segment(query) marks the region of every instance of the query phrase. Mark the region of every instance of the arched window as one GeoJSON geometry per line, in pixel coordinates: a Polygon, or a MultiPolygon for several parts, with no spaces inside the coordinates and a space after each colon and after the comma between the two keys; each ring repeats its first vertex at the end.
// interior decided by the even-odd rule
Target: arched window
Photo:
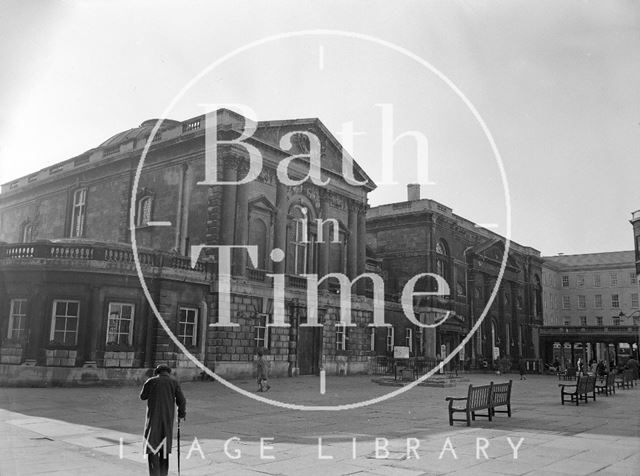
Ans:
{"type": "Polygon", "coordinates": [[[258,258],[256,264],[256,269],[266,269],[267,232],[267,227],[264,221],[259,218],[251,218],[249,225],[249,231],[248,244],[250,245],[257,246],[258,250],[258,258]]]}
{"type": "Polygon", "coordinates": [[[436,244],[435,249],[436,255],[435,262],[436,274],[442,277],[450,284],[450,277],[451,275],[450,270],[449,249],[446,242],[441,239],[436,244]]]}
{"type": "Polygon", "coordinates": [[[138,200],[138,203],[136,213],[136,226],[146,226],[151,220],[152,206],[153,200],[151,196],[144,196],[138,200]]]}
{"type": "Polygon", "coordinates": [[[72,220],[71,219],[70,237],[75,238],[81,238],[84,233],[84,228],[86,209],[87,188],[83,188],[75,191],[73,195],[72,220]]]}
{"type": "Polygon", "coordinates": [[[22,242],[26,243],[32,241],[32,234],[33,228],[31,223],[27,223],[23,225],[22,236],[22,242]]]}

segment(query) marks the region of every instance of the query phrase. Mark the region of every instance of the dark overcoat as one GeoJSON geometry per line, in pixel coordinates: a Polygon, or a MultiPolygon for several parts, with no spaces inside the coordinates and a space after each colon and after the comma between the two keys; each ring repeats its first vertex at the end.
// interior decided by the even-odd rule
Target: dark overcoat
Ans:
{"type": "Polygon", "coordinates": [[[144,433],[145,443],[145,449],[147,454],[156,452],[166,437],[166,452],[171,453],[172,444],[173,426],[176,404],[178,408],[178,418],[184,418],[186,411],[186,400],[179,385],[178,381],[165,372],[148,379],[143,386],[140,396],[141,400],[147,400],[146,420],[144,433]]]}

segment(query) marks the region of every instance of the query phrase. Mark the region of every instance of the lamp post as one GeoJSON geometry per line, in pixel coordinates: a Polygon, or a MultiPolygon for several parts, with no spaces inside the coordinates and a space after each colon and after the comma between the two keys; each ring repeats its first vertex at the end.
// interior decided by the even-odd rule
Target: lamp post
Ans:
{"type": "MultiPolygon", "coordinates": [[[[636,353],[635,357],[639,359],[640,347],[640,328],[639,324],[640,316],[640,310],[637,310],[628,315],[627,315],[622,311],[620,312],[618,317],[622,320],[633,319],[633,325],[635,329],[636,346],[635,353],[636,353]]],[[[632,353],[633,351],[633,343],[632,345],[632,353]]]]}

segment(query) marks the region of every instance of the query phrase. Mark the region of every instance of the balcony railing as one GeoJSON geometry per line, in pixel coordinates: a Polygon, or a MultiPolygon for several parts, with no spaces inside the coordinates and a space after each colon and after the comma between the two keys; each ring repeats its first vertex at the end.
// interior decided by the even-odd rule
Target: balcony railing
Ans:
{"type": "Polygon", "coordinates": [[[619,325],[621,326],[570,326],[566,327],[562,326],[546,326],[540,329],[540,335],[558,335],[562,334],[567,335],[597,335],[633,333],[638,332],[638,326],[619,325]]]}
{"type": "MultiPolygon", "coordinates": [[[[20,260],[39,259],[63,259],[85,261],[95,261],[134,264],[134,255],[132,249],[121,246],[112,246],[95,243],[70,243],[38,242],[34,243],[8,244],[0,245],[0,259],[20,260]]],[[[207,275],[212,275],[205,262],[198,261],[193,269],[189,257],[178,256],[156,252],[138,251],[138,258],[141,265],[185,270],[197,272],[207,275]]]]}

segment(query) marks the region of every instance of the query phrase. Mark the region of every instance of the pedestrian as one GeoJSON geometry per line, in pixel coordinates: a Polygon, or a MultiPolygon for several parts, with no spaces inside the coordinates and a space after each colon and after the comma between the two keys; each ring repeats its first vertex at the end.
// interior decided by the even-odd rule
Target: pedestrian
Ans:
{"type": "Polygon", "coordinates": [[[524,358],[521,357],[519,361],[519,368],[520,376],[520,380],[526,380],[526,375],[525,377],[526,369],[526,363],[524,359],[524,358]]]}
{"type": "Polygon", "coordinates": [[[639,377],[639,367],[640,367],[639,363],[636,359],[632,357],[627,362],[625,367],[631,370],[632,370],[633,377],[632,378],[636,381],[639,377]]]}
{"type": "Polygon", "coordinates": [[[582,375],[583,371],[583,363],[581,358],[578,358],[577,365],[577,371],[578,375],[582,375]]]}
{"type": "Polygon", "coordinates": [[[264,351],[261,347],[257,351],[258,358],[257,359],[257,374],[258,392],[264,392],[268,391],[271,387],[268,383],[269,367],[269,363],[264,358],[264,351]]]}
{"type": "Polygon", "coordinates": [[[161,364],[156,367],[153,376],[144,383],[140,396],[141,400],[147,400],[146,420],[144,433],[145,451],[147,455],[150,476],[167,476],[169,467],[169,457],[172,447],[173,427],[176,405],[178,409],[178,419],[186,419],[186,400],[177,380],[170,375],[171,369],[166,364],[161,364]]]}

